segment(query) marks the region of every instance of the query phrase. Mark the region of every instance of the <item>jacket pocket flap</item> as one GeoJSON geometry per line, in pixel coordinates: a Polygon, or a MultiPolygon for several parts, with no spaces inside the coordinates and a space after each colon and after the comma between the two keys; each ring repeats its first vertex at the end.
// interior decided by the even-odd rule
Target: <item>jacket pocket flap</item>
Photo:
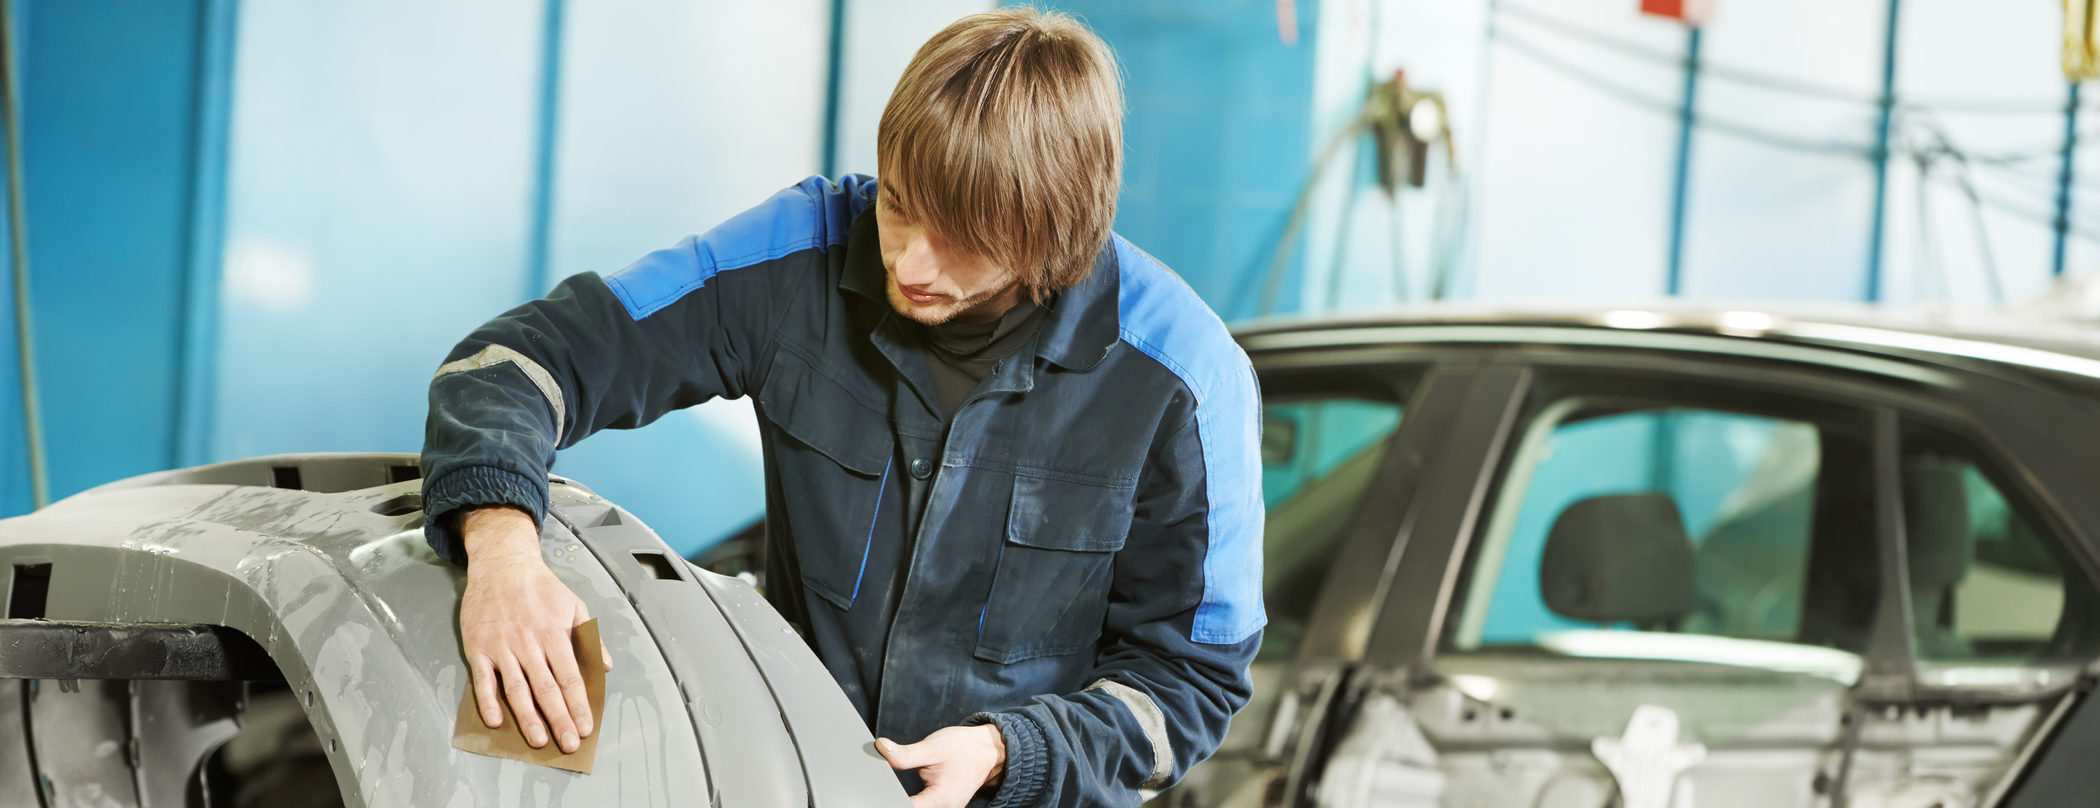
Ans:
{"type": "Polygon", "coordinates": [[[881,476],[891,458],[893,445],[886,415],[867,406],[842,385],[797,353],[783,350],[776,354],[772,368],[757,398],[761,414],[785,433],[855,473],[870,477],[881,476]]]}
{"type": "Polygon", "coordinates": [[[1023,546],[1071,551],[1112,552],[1124,547],[1130,523],[1135,487],[1076,482],[1019,474],[1015,478],[1006,531],[1007,541],[1023,546]]]}

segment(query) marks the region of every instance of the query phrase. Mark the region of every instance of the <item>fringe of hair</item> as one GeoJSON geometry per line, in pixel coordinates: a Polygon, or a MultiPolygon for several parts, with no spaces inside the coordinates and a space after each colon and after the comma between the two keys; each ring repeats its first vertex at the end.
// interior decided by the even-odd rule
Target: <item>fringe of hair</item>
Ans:
{"type": "Polygon", "coordinates": [[[965,17],[935,35],[915,54],[888,101],[878,127],[878,169],[886,187],[893,184],[916,219],[957,246],[1015,270],[1037,301],[1084,281],[1110,234],[1121,180],[1123,99],[1119,67],[1105,42],[1068,15],[1014,7],[965,17]]]}

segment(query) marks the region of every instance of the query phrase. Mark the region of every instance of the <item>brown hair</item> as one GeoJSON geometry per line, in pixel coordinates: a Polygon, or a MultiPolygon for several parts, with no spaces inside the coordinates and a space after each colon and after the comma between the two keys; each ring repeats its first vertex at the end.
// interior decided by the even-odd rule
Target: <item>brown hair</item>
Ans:
{"type": "Polygon", "coordinates": [[[1063,14],[1012,8],[967,16],[939,32],[917,51],[890,97],[878,126],[878,168],[883,178],[896,180],[911,216],[958,247],[1014,269],[1036,300],[1084,281],[1110,233],[1121,176],[1123,99],[1116,61],[1105,43],[1079,22],[1063,14]]]}

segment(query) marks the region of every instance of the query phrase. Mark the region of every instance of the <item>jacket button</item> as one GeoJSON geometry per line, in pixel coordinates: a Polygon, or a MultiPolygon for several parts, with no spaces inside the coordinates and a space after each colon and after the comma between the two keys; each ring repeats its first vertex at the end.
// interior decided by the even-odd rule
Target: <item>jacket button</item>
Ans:
{"type": "Polygon", "coordinates": [[[924,480],[930,477],[932,472],[932,465],[926,458],[913,458],[909,464],[909,472],[915,479],[924,480]]]}

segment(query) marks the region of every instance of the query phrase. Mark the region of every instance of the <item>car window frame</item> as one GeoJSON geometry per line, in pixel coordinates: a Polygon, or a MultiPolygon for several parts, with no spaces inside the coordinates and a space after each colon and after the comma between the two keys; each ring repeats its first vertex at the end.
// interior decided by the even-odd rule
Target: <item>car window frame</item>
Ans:
{"type": "MultiPolygon", "coordinates": [[[[1319,576],[1323,580],[1306,615],[1306,631],[1285,663],[1295,665],[1311,645],[1333,646],[1336,641],[1333,627],[1318,620],[1323,601],[1347,600],[1366,591],[1363,587],[1352,587],[1336,559],[1348,556],[1347,547],[1364,542],[1366,536],[1380,530],[1382,524],[1369,494],[1396,483],[1392,459],[1408,432],[1419,400],[1439,379],[1435,364],[1374,367],[1304,367],[1268,370],[1262,383],[1264,419],[1270,405],[1311,401],[1365,400],[1390,402],[1400,413],[1393,430],[1365,447],[1379,446],[1380,457],[1356,500],[1349,506],[1340,535],[1319,576]],[[1391,397],[1374,399],[1361,393],[1372,389],[1391,393],[1391,397]]],[[[1267,524],[1263,525],[1265,550],[1275,538],[1267,535],[1267,524]]],[[[1269,594],[1264,580],[1265,604],[1269,594]]],[[[1275,662],[1264,650],[1263,658],[1275,662]]],[[[1257,364],[1257,376],[1264,372],[1257,364]]]]}
{"type": "MultiPolygon", "coordinates": [[[[1958,449],[1967,450],[1960,456],[2004,499],[2010,516],[2028,522],[2054,560],[2070,562],[2059,567],[2066,597],[2064,609],[2073,608],[2068,596],[2074,576],[2083,580],[2088,594],[2100,598],[2100,583],[2080,549],[2085,545],[2068,517],[2047,502],[2046,487],[2026,473],[2024,464],[1974,422],[1931,421],[1899,413],[1895,434],[1897,462],[1911,445],[1910,426],[1939,433],[1938,440],[1952,440],[1958,449]]],[[[1914,675],[1909,687],[1912,700],[1950,701],[2017,700],[2056,693],[2072,685],[2099,660],[2074,657],[2018,661],[2004,660],[1928,660],[1914,652],[1914,675]]],[[[2100,653],[2100,630],[2082,648],[2090,657],[2100,653]]],[[[1918,629],[1907,607],[1904,628],[1915,641],[1918,629]]],[[[1897,508],[1901,508],[1908,491],[1900,491],[1897,508]]],[[[1906,564],[1903,581],[1907,592],[1910,588],[1906,564]]],[[[2089,604],[2087,618],[2100,617],[2089,604]]]]}
{"type": "Polygon", "coordinates": [[[1441,439],[1478,383],[1477,374],[1490,358],[1490,352],[1469,348],[1432,348],[1400,354],[1343,347],[1249,352],[1266,400],[1271,394],[1318,395],[1323,377],[1334,380],[1327,389],[1361,388],[1364,373],[1383,377],[1393,390],[1407,393],[1394,399],[1401,407],[1401,421],[1386,439],[1384,454],[1366,489],[1381,494],[1361,498],[1352,512],[1308,618],[1308,629],[1287,665],[1295,670],[1315,661],[1351,662],[1361,658],[1367,645],[1378,600],[1388,585],[1391,565],[1396,561],[1410,506],[1442,443],[1441,439]],[[1280,385],[1278,377],[1293,377],[1280,385]]]}
{"type": "MultiPolygon", "coordinates": [[[[1472,576],[1478,568],[1496,569],[1497,585],[1525,503],[1534,492],[1534,477],[1550,455],[1554,433],[1576,422],[1569,416],[1588,411],[1624,406],[1622,410],[1605,417],[1632,414],[1661,415],[1675,410],[1756,418],[1814,428],[1820,440],[1825,430],[1845,420],[1732,402],[1665,400],[1652,394],[1630,394],[1615,392],[1578,392],[1556,395],[1529,412],[1518,428],[1522,433],[1503,466],[1509,470],[1500,477],[1480,531],[1467,550],[1479,553],[1460,565],[1460,576],[1472,576]]],[[[1492,646],[1477,645],[1489,613],[1488,603],[1498,586],[1477,587],[1478,580],[1462,580],[1455,591],[1447,625],[1437,635],[1439,653],[1480,651],[1492,646]],[[1461,646],[1458,641],[1469,637],[1475,644],[1461,646]]],[[[1863,431],[1870,428],[1869,412],[1854,413],[1859,422],[1851,426],[1863,431]]],[[[1818,530],[1815,514],[1811,514],[1811,532],[1818,530]]],[[[1806,545],[1803,551],[1813,553],[1814,545],[1806,545]]]]}
{"type": "MultiPolygon", "coordinates": [[[[1387,599],[1378,617],[1364,659],[1383,669],[1426,672],[1438,653],[1447,622],[1460,606],[1456,585],[1502,491],[1516,453],[1510,444],[1535,422],[1536,414],[1523,411],[1542,375],[1604,370],[1725,389],[1748,387],[1856,409],[1870,415],[1881,589],[1857,687],[1862,700],[1910,702],[1926,696],[1973,700],[1985,696],[1977,687],[1921,683],[1909,608],[1908,560],[1903,554],[1901,459],[1902,423],[1914,422],[1961,436],[1980,453],[1976,459],[1994,467],[2018,467],[1972,410],[1994,382],[1951,370],[1913,365],[1908,373],[1878,374],[1862,367],[1857,353],[1790,346],[1783,356],[1761,357],[1741,345],[1750,340],[1717,338],[1732,343],[1726,351],[1666,350],[1630,346],[1537,344],[1500,346],[1490,363],[1492,372],[1518,379],[1498,412],[1484,407],[1456,432],[1494,432],[1493,451],[1476,464],[1450,468],[1451,476],[1477,478],[1480,484],[1464,496],[1453,497],[1444,514],[1429,520],[1458,530],[1439,541],[1416,541],[1388,589],[1404,593],[1400,580],[1410,568],[1442,572],[1441,585],[1409,597],[1387,599]],[[1805,360],[1816,352],[1832,354],[1828,365],[1805,360]]],[[[2030,502],[2055,544],[2067,545],[2091,587],[2095,578],[2090,547],[2047,502],[2030,502]]],[[[2063,677],[2019,698],[2037,697],[2069,687],[2071,677],[2063,677]]],[[[2025,498],[2034,491],[2023,485],[2007,496],[2025,498]]]]}
{"type": "MultiPolygon", "coordinates": [[[[1446,624],[1434,631],[1438,653],[1471,653],[1481,649],[1454,647],[1454,635],[1464,635],[1467,619],[1482,619],[1473,600],[1484,597],[1472,578],[1483,565],[1498,565],[1502,557],[1488,554],[1507,550],[1508,534],[1531,489],[1531,480],[1550,435],[1568,423],[1567,416],[1584,410],[1622,406],[1625,412],[1701,411],[1781,420],[1815,427],[1820,435],[1835,430],[1852,433],[1862,444],[1851,456],[1870,463],[1875,411],[1856,402],[1807,401],[1795,391],[1742,384],[1732,375],[1718,381],[1665,377],[1641,371],[1603,370],[1584,365],[1573,371],[1549,370],[1525,396],[1509,453],[1498,461],[1498,473],[1485,504],[1484,522],[1453,565],[1459,571],[1446,624]]],[[[1819,537],[1824,531],[1823,514],[1818,510],[1812,528],[1819,537]]],[[[1875,497],[1871,484],[1854,483],[1866,497],[1875,497]]],[[[1817,545],[1811,542],[1804,564],[1816,558],[1817,545]]],[[[1818,480],[1819,495],[1830,481],[1818,480]]],[[[1867,531],[1878,534],[1879,526],[1869,523],[1867,531]]]]}

